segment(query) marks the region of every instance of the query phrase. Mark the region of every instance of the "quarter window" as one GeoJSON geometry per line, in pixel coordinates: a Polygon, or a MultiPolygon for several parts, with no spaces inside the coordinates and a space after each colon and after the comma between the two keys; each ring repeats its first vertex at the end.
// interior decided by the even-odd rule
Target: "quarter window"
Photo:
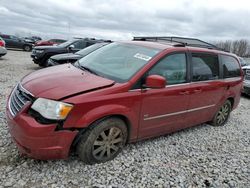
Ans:
{"type": "Polygon", "coordinates": [[[165,77],[168,85],[183,83],[187,82],[186,81],[186,57],[185,53],[181,53],[177,54],[173,54],[166,57],[162,59],[149,71],[149,75],[159,75],[165,77]]]}
{"type": "Polygon", "coordinates": [[[192,81],[194,82],[198,81],[202,81],[218,79],[219,77],[219,64],[218,57],[217,55],[203,54],[192,54],[192,81]]]}
{"type": "Polygon", "coordinates": [[[241,75],[240,68],[238,61],[233,57],[225,55],[221,55],[221,58],[223,66],[223,78],[227,78],[238,77],[241,75]]]}

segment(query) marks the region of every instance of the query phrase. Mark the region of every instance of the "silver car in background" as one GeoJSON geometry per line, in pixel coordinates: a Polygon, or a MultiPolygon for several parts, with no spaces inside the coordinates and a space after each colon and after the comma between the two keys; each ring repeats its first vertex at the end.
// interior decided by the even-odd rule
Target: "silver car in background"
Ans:
{"type": "Polygon", "coordinates": [[[242,67],[244,74],[244,79],[243,84],[242,93],[249,95],[250,95],[250,65],[247,65],[242,67]]]}
{"type": "Polygon", "coordinates": [[[244,73],[244,79],[243,83],[242,92],[243,93],[247,95],[250,95],[250,65],[248,61],[245,60],[250,60],[246,58],[244,59],[240,57],[240,59],[239,57],[240,63],[242,67],[242,69],[244,73]]]}
{"type": "Polygon", "coordinates": [[[0,57],[6,55],[7,53],[7,51],[5,47],[5,42],[0,36],[0,57]]]}

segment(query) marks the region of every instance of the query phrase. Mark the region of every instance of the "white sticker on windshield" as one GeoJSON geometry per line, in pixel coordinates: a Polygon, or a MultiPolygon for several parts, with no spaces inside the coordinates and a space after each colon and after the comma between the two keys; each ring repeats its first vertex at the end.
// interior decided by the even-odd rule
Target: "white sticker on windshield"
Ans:
{"type": "Polygon", "coordinates": [[[152,57],[142,54],[138,53],[134,55],[134,57],[145,61],[149,61],[152,57]]]}

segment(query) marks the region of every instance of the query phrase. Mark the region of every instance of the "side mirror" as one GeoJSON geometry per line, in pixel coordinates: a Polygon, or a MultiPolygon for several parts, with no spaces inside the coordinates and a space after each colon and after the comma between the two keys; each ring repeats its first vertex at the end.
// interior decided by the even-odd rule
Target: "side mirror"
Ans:
{"type": "Polygon", "coordinates": [[[76,47],[72,44],[68,47],[69,52],[70,51],[76,47]]]}
{"type": "Polygon", "coordinates": [[[146,78],[145,87],[150,88],[160,89],[161,88],[165,88],[166,84],[166,79],[163,77],[159,75],[150,75],[146,78]]]}

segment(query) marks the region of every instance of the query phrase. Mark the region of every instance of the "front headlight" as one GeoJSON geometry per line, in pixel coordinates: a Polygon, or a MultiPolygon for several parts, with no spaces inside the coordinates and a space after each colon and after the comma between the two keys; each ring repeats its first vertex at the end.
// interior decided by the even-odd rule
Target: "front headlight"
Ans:
{"type": "Polygon", "coordinates": [[[73,107],[73,105],[66,103],[43,98],[38,98],[33,104],[31,107],[31,108],[39,113],[45,118],[53,120],[64,120],[67,116],[73,107]]]}

